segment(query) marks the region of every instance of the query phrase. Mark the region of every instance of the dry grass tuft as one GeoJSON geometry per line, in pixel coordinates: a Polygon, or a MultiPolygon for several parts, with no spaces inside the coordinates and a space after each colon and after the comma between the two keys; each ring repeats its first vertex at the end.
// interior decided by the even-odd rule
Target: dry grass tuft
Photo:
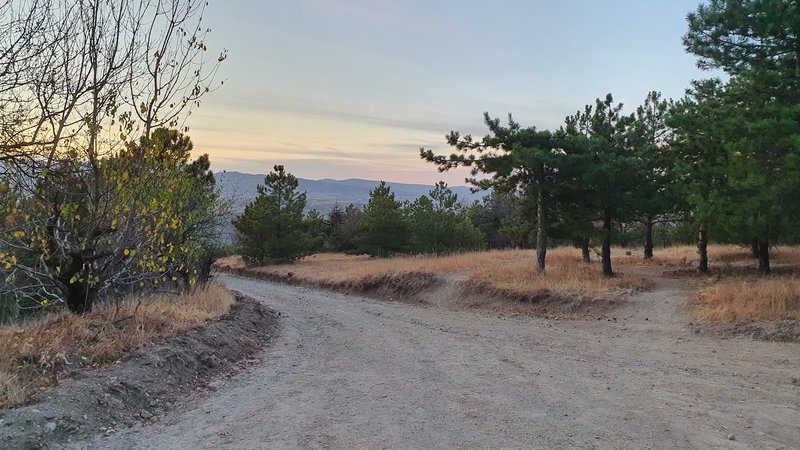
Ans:
{"type": "Polygon", "coordinates": [[[136,302],[130,302],[123,306],[117,316],[113,307],[100,307],[88,314],[80,316],[66,312],[44,318],[35,323],[19,326],[7,326],[0,329],[0,407],[14,406],[25,402],[36,390],[57,384],[59,379],[73,371],[88,367],[97,367],[117,360],[135,348],[155,343],[188,330],[227,313],[234,302],[234,296],[221,285],[210,283],[204,287],[182,295],[156,295],[143,298],[140,306],[136,310],[136,302]]]}
{"type": "Polygon", "coordinates": [[[694,315],[697,320],[716,322],[794,320],[800,320],[800,278],[772,277],[760,279],[736,279],[724,280],[703,289],[698,293],[694,315]]]}

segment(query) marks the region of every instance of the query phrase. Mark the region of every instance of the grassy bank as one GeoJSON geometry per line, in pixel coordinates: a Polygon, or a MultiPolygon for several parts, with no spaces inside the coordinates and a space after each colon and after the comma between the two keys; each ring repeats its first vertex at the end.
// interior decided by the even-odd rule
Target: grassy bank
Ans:
{"type": "Polygon", "coordinates": [[[800,320],[800,277],[782,277],[774,276],[765,279],[749,278],[736,278],[724,279],[700,289],[695,303],[696,307],[693,315],[697,320],[715,322],[760,321],[800,320]]]}
{"type": "Polygon", "coordinates": [[[56,385],[60,379],[74,371],[91,367],[97,367],[114,362],[135,348],[158,342],[183,332],[227,313],[234,302],[233,294],[220,285],[209,283],[203,288],[181,295],[156,295],[143,298],[138,308],[135,300],[125,304],[117,315],[114,307],[99,307],[90,313],[80,316],[66,312],[46,317],[30,324],[0,327],[0,408],[22,404],[37,390],[56,385]]]}
{"type": "Polygon", "coordinates": [[[382,281],[388,283],[416,283],[421,289],[431,285],[432,281],[445,279],[475,291],[476,288],[486,294],[504,297],[514,300],[534,301],[549,297],[586,300],[618,298],[648,285],[640,278],[621,275],[615,278],[604,278],[598,264],[585,265],[581,262],[579,250],[567,248],[549,250],[547,272],[544,276],[536,274],[534,268],[534,253],[530,250],[484,251],[442,256],[402,256],[384,259],[338,254],[321,254],[310,256],[290,265],[247,267],[239,257],[224,258],[216,262],[216,269],[252,276],[303,283],[323,287],[363,293],[382,281]]]}

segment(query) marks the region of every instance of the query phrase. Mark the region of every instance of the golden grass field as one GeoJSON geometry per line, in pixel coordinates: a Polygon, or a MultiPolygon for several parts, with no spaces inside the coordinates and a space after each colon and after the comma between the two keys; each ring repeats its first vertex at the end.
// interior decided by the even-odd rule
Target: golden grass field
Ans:
{"type": "MultiPolygon", "coordinates": [[[[648,261],[643,260],[641,249],[619,248],[612,249],[613,254],[621,256],[615,262],[625,265],[638,265],[642,264],[672,267],[680,267],[693,268],[697,266],[699,259],[697,248],[693,246],[676,246],[668,248],[656,248],[652,259],[648,261]],[[626,256],[626,252],[632,253],[626,256]]],[[[709,266],[716,271],[725,271],[726,269],[757,266],[757,261],[751,257],[749,248],[733,245],[708,245],[709,266]]],[[[779,246],[771,250],[771,262],[775,267],[788,266],[800,266],[800,247],[779,246]]]]}
{"type": "Polygon", "coordinates": [[[697,320],[715,322],[800,320],[800,277],[773,276],[765,279],[754,279],[734,278],[721,280],[700,289],[695,303],[696,307],[693,315],[697,320]]]}
{"type": "MultiPolygon", "coordinates": [[[[294,280],[325,287],[355,287],[377,278],[407,274],[448,276],[475,286],[482,286],[498,293],[504,293],[519,298],[547,295],[585,299],[607,299],[627,294],[634,290],[645,288],[648,284],[639,277],[629,277],[621,273],[615,278],[604,278],[598,264],[586,265],[580,261],[580,250],[569,248],[557,248],[548,251],[546,276],[538,275],[534,269],[534,252],[530,250],[495,250],[439,256],[404,256],[382,259],[341,254],[319,254],[307,257],[291,265],[256,267],[248,269],[249,274],[273,275],[277,278],[285,278],[289,272],[294,280]]],[[[243,270],[247,267],[240,257],[221,258],[216,263],[216,269],[231,271],[243,270]]]]}
{"type": "Polygon", "coordinates": [[[156,295],[143,298],[134,316],[135,301],[124,305],[117,316],[113,307],[100,307],[82,316],[66,312],[46,317],[29,324],[0,327],[0,408],[22,404],[38,389],[55,385],[62,375],[81,368],[101,366],[115,361],[128,352],[138,347],[155,343],[188,330],[227,313],[234,302],[233,294],[219,284],[209,283],[204,287],[183,295],[156,295]]]}
{"type": "Polygon", "coordinates": [[[694,320],[720,322],[764,320],[800,320],[800,247],[776,247],[771,252],[774,275],[764,278],[756,274],[757,261],[751,258],[749,248],[731,245],[710,245],[709,250],[711,276],[697,276],[694,271],[698,261],[697,249],[693,246],[681,246],[656,250],[652,260],[643,261],[641,248],[612,248],[617,278],[604,278],[596,261],[590,265],[581,264],[579,251],[572,248],[556,248],[548,251],[546,276],[541,276],[534,271],[533,250],[495,250],[443,256],[403,256],[384,259],[338,254],[318,254],[303,259],[294,264],[248,268],[239,257],[222,258],[216,262],[217,269],[267,275],[327,287],[357,288],[371,280],[405,274],[413,274],[453,278],[501,296],[519,299],[549,296],[582,300],[619,298],[648,286],[647,280],[626,274],[626,267],[637,266],[650,267],[656,275],[664,271],[673,276],[691,275],[689,282],[696,284],[698,289],[692,313],[694,320]]]}

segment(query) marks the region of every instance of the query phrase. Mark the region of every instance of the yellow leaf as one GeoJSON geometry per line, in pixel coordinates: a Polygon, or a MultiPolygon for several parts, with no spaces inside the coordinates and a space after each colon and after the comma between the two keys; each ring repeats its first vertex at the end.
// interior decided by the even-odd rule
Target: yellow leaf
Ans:
{"type": "Polygon", "coordinates": [[[126,248],[126,249],[123,250],[124,257],[125,256],[129,256],[130,254],[130,250],[126,248]]]}

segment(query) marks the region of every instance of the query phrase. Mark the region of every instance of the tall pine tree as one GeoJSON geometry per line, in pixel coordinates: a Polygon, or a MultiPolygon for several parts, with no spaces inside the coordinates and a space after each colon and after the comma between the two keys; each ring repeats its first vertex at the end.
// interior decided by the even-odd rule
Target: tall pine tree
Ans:
{"type": "Polygon", "coordinates": [[[317,239],[309,232],[303,211],[306,205],[306,194],[298,192],[298,179],[286,172],[283,165],[275,165],[274,170],[265,177],[265,184],[257,186],[258,196],[246,206],[244,211],[233,223],[239,235],[239,242],[243,256],[251,261],[263,263],[286,263],[308,255],[318,243],[317,239]]]}

